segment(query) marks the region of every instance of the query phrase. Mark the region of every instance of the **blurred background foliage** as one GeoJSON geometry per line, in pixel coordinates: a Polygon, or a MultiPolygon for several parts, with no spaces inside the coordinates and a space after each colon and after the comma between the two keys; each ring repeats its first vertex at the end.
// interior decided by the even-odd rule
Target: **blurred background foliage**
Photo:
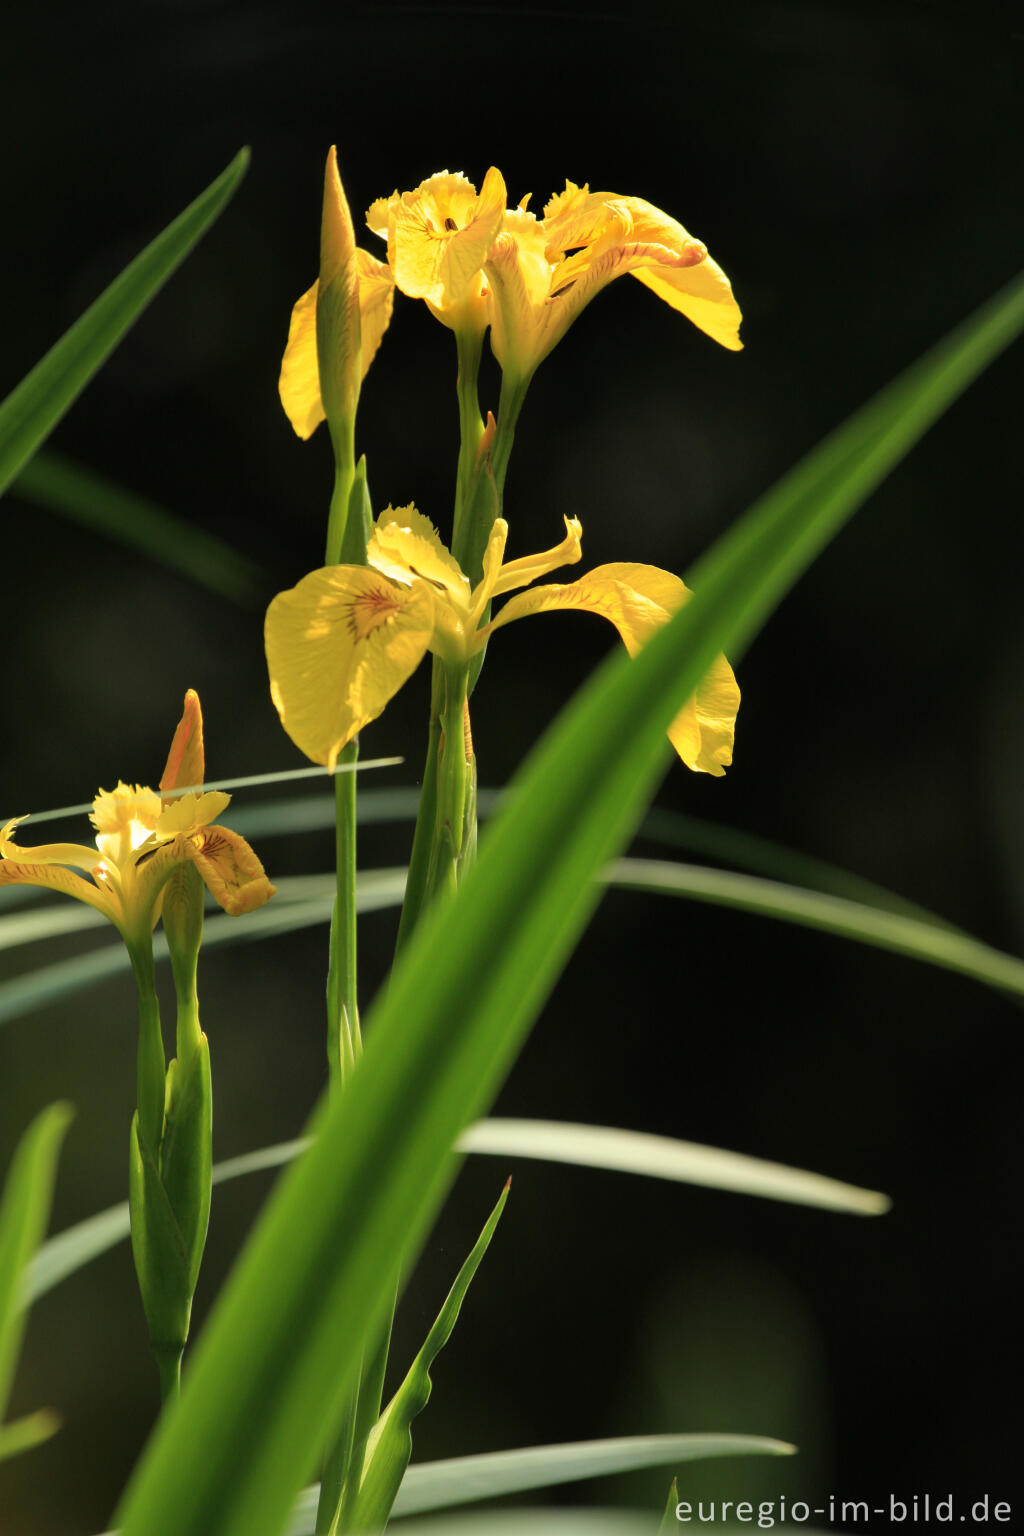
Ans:
{"type": "MultiPolygon", "coordinates": [[[[751,499],[857,404],[1007,279],[1019,264],[1020,20],[1010,5],[781,3],[736,6],[362,5],[113,0],[99,9],[16,10],[5,20],[4,102],[13,148],[5,163],[3,390],[14,384],[122,267],[245,143],[253,165],[235,201],[56,431],[53,449],[229,543],[261,569],[267,597],[321,561],[331,469],[326,437],[301,446],[278,406],[275,383],[291,305],[316,274],[322,157],[334,141],[353,210],[446,166],[479,181],[490,162],[539,209],[565,178],[644,197],[680,218],[729,272],[745,313],[745,353],[724,353],[628,280],[604,292],[538,372],[523,417],[506,493],[513,555],[555,542],[564,512],[583,519],[586,561],[643,559],[682,571],[751,499]]],[[[684,1468],[679,1495],[882,1497],[922,1491],[1002,1494],[1011,1458],[1005,1399],[1021,1276],[1010,1229],[1019,1157],[1019,1009],[963,979],[749,916],[620,891],[609,894],[502,1095],[497,1112],[612,1123],[687,1137],[819,1170],[892,1193],[894,1213],[870,1222],[581,1170],[520,1164],[508,1210],[417,1428],[417,1458],[603,1434],[711,1429],[760,1432],[799,1441],[799,1461],[684,1468]]],[[[830,548],[744,659],[736,764],[722,782],[672,769],[658,804],[763,834],[855,870],[1018,953],[1024,927],[1019,494],[1017,356],[993,367],[830,548]]],[[[186,686],[201,692],[211,778],[300,765],[267,697],[259,604],[231,603],[11,491],[5,502],[3,816],[90,799],[97,786],[158,777],[186,686]]],[[[126,1247],[45,1297],[34,1313],[13,1410],[52,1402],[67,1422],[53,1443],[3,1468],[0,1533],[98,1531],[146,1434],[156,1395],[126,1247]]],[[[324,930],[208,955],[201,1006],[214,1053],[217,1157],[296,1135],[322,1083],[324,930]]],[[[136,1026],[125,976],[0,1030],[3,1157],[38,1106],[62,1096],[78,1104],[57,1183],[56,1227],[123,1197],[136,1026]]],[[[365,388],[358,432],[377,506],[410,501],[447,529],[457,440],[453,342],[422,307],[402,298],[365,388]]],[[[554,614],[493,646],[473,712],[482,784],[504,784],[538,734],[609,646],[607,627],[554,614]]],[[[508,1170],[482,1158],[467,1166],[400,1313],[395,1368],[412,1355],[508,1170]]],[[[427,685],[424,672],[363,737],[363,753],[405,755],[373,785],[418,779],[427,685]]],[[[200,1323],[266,1188],[261,1178],[219,1190],[197,1306],[200,1323]]],[[[324,832],[259,845],[271,875],[328,869],[332,839],[324,832]]],[[[383,980],[396,924],[390,911],[362,918],[364,998],[383,980]]],[[[84,936],[0,955],[0,978],[92,945],[84,936]]],[[[409,828],[376,827],[362,837],[366,866],[403,862],[409,828]]],[[[656,1472],[618,1485],[622,1498],[659,1506],[667,1478],[656,1472]]]]}

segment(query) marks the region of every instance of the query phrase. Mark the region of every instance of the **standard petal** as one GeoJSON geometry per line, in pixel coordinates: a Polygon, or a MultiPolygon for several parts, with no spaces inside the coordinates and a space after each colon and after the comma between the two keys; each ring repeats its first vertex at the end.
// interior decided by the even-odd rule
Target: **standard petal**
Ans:
{"type": "Polygon", "coordinates": [[[578,519],[564,516],[566,534],[564,539],[550,550],[509,562],[503,566],[493,586],[491,596],[497,596],[526,585],[555,569],[565,565],[577,563],[581,558],[581,546],[582,528],[578,519]]]}
{"type": "Polygon", "coordinates": [[[332,565],[308,574],[292,589],[276,596],[268,610],[265,633],[272,699],[291,740],[312,760],[332,767],[341,748],[377,716],[422,660],[434,631],[434,596],[427,582],[417,581],[406,590],[370,568],[332,565]]]}
{"type": "MultiPolygon", "coordinates": [[[[422,298],[441,308],[461,304],[467,297],[473,279],[480,270],[499,231],[505,211],[506,191],[500,173],[493,167],[488,171],[480,195],[463,174],[440,172],[388,205],[388,257],[398,287],[410,297],[422,298]]],[[[379,219],[380,207],[376,205],[369,211],[379,219]]]]}
{"type": "MultiPolygon", "coordinates": [[[[656,567],[634,563],[616,563],[599,567],[577,582],[533,588],[511,599],[482,634],[486,637],[496,628],[532,613],[573,608],[598,614],[614,624],[630,655],[634,655],[691,595],[680,579],[656,567]]],[[[734,727],[740,696],[732,670],[723,656],[718,656],[692,698],[674,719],[667,733],[680,757],[692,770],[721,776],[731,761],[734,727]]]]}
{"type": "Polygon", "coordinates": [[[435,526],[412,505],[398,508],[387,507],[377,520],[367,548],[367,560],[376,570],[408,586],[417,576],[443,589],[459,604],[464,605],[469,597],[469,583],[458,564],[442,542],[435,526]]]}
{"type": "Polygon", "coordinates": [[[307,440],[325,416],[320,391],[316,335],[316,304],[319,284],[315,283],[294,305],[279,380],[279,393],[283,407],[297,435],[307,440]]]}
{"type": "Polygon", "coordinates": [[[202,785],[205,774],[205,763],[202,714],[198,694],[190,688],[185,695],[183,714],[175,732],[159,787],[165,793],[179,787],[202,785]]]}
{"type": "Polygon", "coordinates": [[[231,795],[221,791],[210,791],[203,793],[185,795],[171,802],[161,815],[154,829],[155,836],[164,839],[206,826],[217,818],[230,805],[231,795]]]}

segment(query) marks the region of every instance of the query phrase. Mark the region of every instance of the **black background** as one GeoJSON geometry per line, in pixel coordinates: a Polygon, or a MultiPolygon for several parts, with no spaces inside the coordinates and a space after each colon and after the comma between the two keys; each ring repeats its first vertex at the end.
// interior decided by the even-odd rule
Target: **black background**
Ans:
{"type": "MultiPolygon", "coordinates": [[[[522,419],[506,495],[513,555],[554,543],[565,512],[581,516],[586,561],[645,560],[683,571],[799,454],[1015,273],[1020,258],[1020,15],[1011,6],[791,4],[629,7],[224,4],[212,1],[13,12],[4,45],[3,381],[11,387],[123,265],[248,142],[253,165],[234,202],[58,428],[52,446],[245,550],[267,573],[267,595],[320,563],[331,465],[324,433],[301,445],[278,407],[275,384],[291,304],[315,276],[323,154],[335,141],[353,210],[446,166],[479,181],[491,162],[537,209],[566,178],[649,198],[703,239],[731,277],[745,314],[745,352],[726,354],[629,280],[603,293],[538,372],[522,419]]],[[[893,1213],[869,1222],[615,1175],[518,1163],[509,1209],[446,1357],[415,1442],[418,1458],[604,1434],[719,1429],[775,1434],[801,1443],[795,1463],[732,1462],[681,1478],[681,1496],[907,1498],[915,1493],[1008,1496],[1016,1443],[1011,1370],[1021,1270],[1013,1238],[1019,1180],[1020,1012],[1008,999],[914,963],[725,911],[617,892],[608,896],[502,1093],[498,1112],[642,1127],[808,1167],[893,1194],[893,1213]]],[[[720,782],[672,768],[657,803],[786,842],[890,886],[1002,947],[1019,951],[1024,920],[1018,442],[1019,362],[1000,359],[869,503],[772,619],[739,668],[744,695],[733,770],[720,782]]],[[[241,610],[11,493],[3,507],[5,717],[0,766],[4,815],[90,799],[99,784],[157,779],[186,686],[203,697],[211,778],[299,765],[267,698],[259,610],[241,610]]],[[[0,1469],[0,1531],[89,1533],[101,1529],[151,1422],[155,1386],[124,1247],[47,1296],[34,1312],[12,1413],[51,1403],[66,1421],[52,1444],[0,1469]]],[[[214,1055],[219,1158],[296,1134],[321,1086],[323,930],[207,957],[202,1008],[214,1055]]],[[[79,1106],[60,1171],[56,1227],[121,1198],[134,1073],[133,995],[125,977],[0,1032],[4,1152],[36,1109],[59,1096],[79,1106]]],[[[419,304],[401,300],[363,394],[359,432],[377,505],[412,501],[446,529],[456,446],[453,341],[419,304]]],[[[473,717],[483,784],[500,785],[610,644],[605,626],[557,614],[514,629],[491,649],[473,717]]],[[[502,1160],[467,1164],[400,1314],[395,1360],[410,1358],[509,1169],[502,1160]]],[[[363,752],[407,756],[374,784],[414,782],[421,754],[426,669],[364,736],[363,752]]],[[[259,1179],[220,1191],[195,1315],[201,1322],[266,1188],[259,1179]]],[[[327,869],[328,834],[261,845],[271,875],[327,869]]],[[[396,920],[390,912],[363,919],[365,999],[384,977],[396,920]]],[[[668,1481],[661,1472],[588,1491],[654,1508],[668,1481]]],[[[363,863],[400,863],[408,828],[368,831],[363,863]]],[[[88,944],[2,955],[3,977],[88,944]]]]}

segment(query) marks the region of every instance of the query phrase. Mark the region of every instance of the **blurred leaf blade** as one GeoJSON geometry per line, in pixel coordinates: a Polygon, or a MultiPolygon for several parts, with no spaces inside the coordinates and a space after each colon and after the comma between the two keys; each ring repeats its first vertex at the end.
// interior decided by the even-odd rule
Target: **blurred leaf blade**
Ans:
{"type": "MultiPolygon", "coordinates": [[[[394,1518],[423,1514],[481,1500],[657,1466],[731,1456],[783,1456],[792,1454],[796,1448],[785,1442],[758,1436],[701,1434],[623,1437],[520,1448],[409,1465],[394,1505],[394,1518]]],[[[312,1536],[315,1489],[304,1490],[286,1536],[312,1536]]]]}
{"type": "MultiPolygon", "coordinates": [[[[543,1161],[649,1177],[850,1214],[881,1215],[889,1208],[888,1196],[825,1176],[752,1156],[650,1133],[604,1126],[502,1117],[479,1120],[465,1129],[456,1143],[459,1153],[543,1161]]],[[[28,1291],[32,1300],[129,1236],[128,1203],[123,1201],[56,1234],[43,1245],[29,1268],[28,1291]]],[[[306,1149],[309,1140],[303,1138],[262,1148],[214,1165],[214,1184],[282,1167],[306,1149]]]]}
{"type": "MultiPolygon", "coordinates": [[[[0,1417],[6,1408],[26,1320],[27,1305],[24,1281],[25,1273],[42,1240],[49,1219],[60,1148],[71,1118],[70,1106],[59,1102],[42,1111],[25,1131],[17,1147],[5,1181],[0,1209],[0,1417]]],[[[55,1419],[44,1411],[0,1429],[5,1444],[2,1454],[9,1455],[40,1442],[57,1427],[55,1419]]]]}
{"type": "Polygon", "coordinates": [[[269,595],[270,581],[252,561],[216,537],[59,454],[51,451],[38,454],[24,466],[10,490],[36,506],[67,516],[98,533],[143,554],[246,609],[259,608],[269,595]]]}
{"type": "Polygon", "coordinates": [[[247,169],[249,152],[244,148],[215,180],[125,268],[0,404],[0,493],[10,484],[57,424],[108,355],[230,200],[247,169]]]}
{"type": "Polygon", "coordinates": [[[1017,996],[1024,996],[1024,961],[997,950],[952,927],[878,907],[753,876],[700,866],[646,859],[621,858],[606,869],[605,878],[615,886],[657,894],[670,894],[755,913],[878,947],[959,973],[1017,996]]]}
{"type": "Polygon", "coordinates": [[[128,1536],[277,1536],[322,1444],[339,1420],[366,1341],[380,1327],[401,1260],[414,1254],[454,1175],[451,1148],[461,1128],[491,1101],[596,901],[596,873],[631,836],[667,759],[663,731],[724,646],[740,652],[785,592],[884,474],[1024,324],[1024,283],[1018,283],[980,311],[816,449],[703,558],[693,579],[695,595],[632,662],[618,655],[584,687],[530,757],[455,899],[430,911],[410,941],[373,1013],[365,1053],[343,1089],[316,1110],[312,1147],[279,1182],[198,1343],[180,1400],[168,1411],[133,1476],[119,1512],[128,1536]]]}

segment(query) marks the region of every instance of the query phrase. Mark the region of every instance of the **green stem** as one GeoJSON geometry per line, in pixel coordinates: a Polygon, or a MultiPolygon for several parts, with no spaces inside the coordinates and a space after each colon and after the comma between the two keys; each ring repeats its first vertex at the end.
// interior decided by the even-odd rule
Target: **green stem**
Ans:
{"type": "Polygon", "coordinates": [[[166,1065],[158,999],[155,988],[155,977],[151,937],[148,933],[144,938],[127,944],[138,992],[139,1028],[137,1059],[137,1098],[140,1136],[155,1157],[158,1153],[163,1132],[166,1065]]]}
{"type": "Polygon", "coordinates": [[[455,890],[464,840],[468,769],[465,724],[468,677],[468,666],[446,666],[444,671],[445,695],[441,724],[441,737],[438,764],[437,810],[427,895],[431,900],[441,892],[455,890]]]}
{"type": "Polygon", "coordinates": [[[350,499],[355,472],[355,456],[354,439],[355,421],[354,415],[331,425],[331,437],[335,462],[334,486],[330,503],[325,558],[325,564],[335,564],[340,561],[343,541],[348,520],[350,499]]]}
{"type": "Polygon", "coordinates": [[[419,805],[399,926],[396,953],[400,952],[414,930],[426,900],[430,867],[432,860],[437,812],[438,761],[441,737],[440,710],[444,695],[444,666],[436,657],[433,664],[432,695],[427,749],[419,805]]]}
{"type": "Polygon", "coordinates": [[[496,434],[491,453],[491,465],[498,494],[499,516],[503,505],[504,484],[514,440],[514,432],[533,374],[518,377],[503,373],[499,402],[496,434]]]}
{"type": "Polygon", "coordinates": [[[479,410],[478,377],[484,335],[475,331],[456,333],[458,367],[457,385],[460,431],[460,445],[456,481],[456,490],[452,537],[452,554],[460,563],[466,536],[466,520],[472,509],[476,479],[479,469],[478,452],[483,432],[483,422],[479,410]]]}

